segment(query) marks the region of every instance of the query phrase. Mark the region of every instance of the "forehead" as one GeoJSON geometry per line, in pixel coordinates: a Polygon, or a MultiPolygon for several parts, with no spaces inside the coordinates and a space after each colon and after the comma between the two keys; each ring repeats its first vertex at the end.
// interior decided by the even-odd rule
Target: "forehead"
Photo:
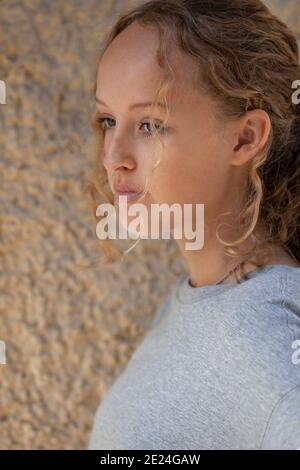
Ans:
{"type": "MultiPolygon", "coordinates": [[[[106,102],[118,100],[132,102],[137,101],[153,100],[157,89],[163,80],[165,75],[157,60],[157,53],[159,46],[159,34],[155,27],[144,27],[135,22],[128,27],[115,38],[108,47],[99,62],[97,72],[97,83],[96,96],[106,102]]],[[[196,91],[192,86],[192,79],[198,70],[198,66],[193,59],[182,52],[175,46],[170,46],[168,53],[168,60],[173,72],[173,83],[167,96],[170,105],[178,104],[192,94],[196,95],[196,91]]]]}

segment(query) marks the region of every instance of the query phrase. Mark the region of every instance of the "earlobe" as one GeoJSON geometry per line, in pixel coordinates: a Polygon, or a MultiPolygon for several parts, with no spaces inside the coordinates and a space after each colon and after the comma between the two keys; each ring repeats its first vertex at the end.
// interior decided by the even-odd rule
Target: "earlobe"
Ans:
{"type": "Polygon", "coordinates": [[[235,166],[241,166],[248,162],[249,160],[257,155],[257,147],[252,144],[249,144],[245,143],[241,145],[240,145],[238,149],[236,146],[236,150],[235,154],[232,159],[231,164],[235,166]]]}

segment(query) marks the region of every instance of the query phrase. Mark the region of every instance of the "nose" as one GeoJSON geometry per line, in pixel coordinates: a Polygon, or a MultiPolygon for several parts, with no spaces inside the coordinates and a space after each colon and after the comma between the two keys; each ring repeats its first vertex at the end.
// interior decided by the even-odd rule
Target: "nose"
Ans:
{"type": "Polygon", "coordinates": [[[131,170],[135,168],[135,164],[133,159],[129,156],[123,155],[118,155],[111,157],[106,155],[103,159],[103,165],[107,172],[113,172],[122,168],[126,171],[126,169],[131,170]]]}
{"type": "Polygon", "coordinates": [[[103,165],[107,172],[113,172],[120,169],[127,170],[134,169],[136,165],[136,160],[131,149],[127,146],[123,145],[119,142],[110,142],[109,147],[105,150],[103,160],[103,165]]]}

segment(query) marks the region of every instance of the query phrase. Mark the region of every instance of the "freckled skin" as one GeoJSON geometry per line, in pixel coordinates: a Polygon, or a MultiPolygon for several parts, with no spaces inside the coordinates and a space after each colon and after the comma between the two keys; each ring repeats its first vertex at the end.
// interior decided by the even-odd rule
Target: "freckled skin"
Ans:
{"type": "MultiPolygon", "coordinates": [[[[228,263],[228,257],[223,255],[220,244],[214,235],[219,215],[224,212],[233,211],[235,215],[220,221],[232,224],[242,205],[248,162],[265,146],[272,126],[268,114],[262,110],[253,110],[234,120],[230,120],[219,114],[210,95],[194,88],[192,78],[198,69],[197,63],[172,44],[169,60],[175,74],[174,83],[167,96],[170,112],[169,122],[166,131],[162,136],[165,144],[165,156],[152,174],[151,188],[143,202],[149,207],[151,203],[183,204],[192,203],[205,204],[205,244],[202,250],[188,253],[184,248],[184,240],[176,240],[195,278],[201,281],[213,279],[225,270],[228,263]]],[[[96,96],[105,102],[107,106],[97,104],[102,115],[113,120],[112,128],[106,130],[104,163],[111,188],[115,180],[145,187],[146,177],[150,176],[159,155],[159,146],[149,134],[149,127],[140,124],[150,118],[150,108],[128,109],[131,104],[153,100],[157,89],[164,76],[155,58],[159,40],[157,30],[151,26],[144,27],[134,22],[114,39],[105,52],[98,65],[96,96]]],[[[163,120],[164,110],[155,108],[154,120],[163,120]]],[[[226,230],[226,239],[235,240],[235,231],[226,230]]],[[[230,260],[230,268],[238,263],[230,260]]]]}

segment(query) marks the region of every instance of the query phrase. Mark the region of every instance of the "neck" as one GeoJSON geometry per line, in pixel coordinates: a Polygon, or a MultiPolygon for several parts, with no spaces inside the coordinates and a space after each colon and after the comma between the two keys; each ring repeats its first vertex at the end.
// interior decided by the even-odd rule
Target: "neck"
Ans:
{"type": "MultiPolygon", "coordinates": [[[[243,256],[235,257],[226,254],[222,245],[215,235],[216,225],[206,228],[204,235],[204,247],[200,250],[186,250],[185,247],[186,240],[176,240],[187,266],[189,274],[189,281],[191,285],[197,287],[205,285],[215,284],[234,268],[245,260],[247,261],[243,264],[243,271],[245,274],[253,270],[256,266],[254,262],[254,254],[250,260],[248,254],[243,256]]],[[[223,239],[232,241],[238,238],[242,234],[234,234],[226,231],[226,235],[219,233],[223,239]]],[[[253,246],[253,239],[251,239],[239,246],[244,253],[253,246]]],[[[229,283],[236,282],[236,276],[233,271],[222,283],[229,283]]],[[[257,229],[257,232],[261,233],[261,230],[257,229]]]]}

